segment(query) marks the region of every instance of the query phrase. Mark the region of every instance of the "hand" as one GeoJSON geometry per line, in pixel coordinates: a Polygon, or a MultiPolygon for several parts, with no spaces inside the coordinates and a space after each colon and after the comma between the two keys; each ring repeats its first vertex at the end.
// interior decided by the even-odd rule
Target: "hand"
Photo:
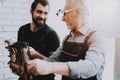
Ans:
{"type": "Polygon", "coordinates": [[[46,75],[51,73],[52,69],[51,62],[47,62],[39,59],[33,59],[35,60],[30,60],[27,64],[27,68],[28,72],[34,75],[46,75]]]}
{"type": "Polygon", "coordinates": [[[12,70],[12,72],[13,72],[20,76],[24,74],[24,67],[16,64],[12,62],[10,62],[9,65],[12,70]]]}
{"type": "Polygon", "coordinates": [[[30,47],[29,48],[31,57],[34,57],[35,56],[37,52],[34,48],[30,47]]]}
{"type": "Polygon", "coordinates": [[[29,47],[30,51],[30,53],[31,57],[35,58],[44,59],[45,57],[45,56],[38,52],[34,49],[31,47],[29,47]]]}

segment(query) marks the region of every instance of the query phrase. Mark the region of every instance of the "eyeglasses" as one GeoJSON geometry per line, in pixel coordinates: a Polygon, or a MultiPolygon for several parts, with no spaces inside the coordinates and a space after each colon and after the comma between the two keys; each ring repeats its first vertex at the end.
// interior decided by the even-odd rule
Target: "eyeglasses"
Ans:
{"type": "Polygon", "coordinates": [[[64,14],[64,15],[76,9],[63,10],[65,9],[59,9],[57,13],[56,14],[58,17],[60,14],[64,14]]]}

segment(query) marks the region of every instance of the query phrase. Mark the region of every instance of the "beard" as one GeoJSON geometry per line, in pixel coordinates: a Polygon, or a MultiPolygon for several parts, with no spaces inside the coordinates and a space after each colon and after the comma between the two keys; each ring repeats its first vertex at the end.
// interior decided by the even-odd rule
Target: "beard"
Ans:
{"type": "Polygon", "coordinates": [[[32,19],[34,23],[37,28],[41,28],[45,25],[46,21],[47,20],[39,17],[35,18],[32,16],[32,19]],[[42,23],[38,22],[41,21],[40,20],[44,22],[42,23]]]}

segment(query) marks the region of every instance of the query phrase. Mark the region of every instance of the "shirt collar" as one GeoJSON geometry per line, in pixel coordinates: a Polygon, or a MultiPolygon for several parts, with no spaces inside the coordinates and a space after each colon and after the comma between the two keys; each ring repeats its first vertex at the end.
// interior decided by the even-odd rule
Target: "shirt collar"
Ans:
{"type": "Polygon", "coordinates": [[[72,31],[69,33],[73,36],[75,34],[79,34],[77,35],[81,34],[79,35],[84,35],[88,32],[90,28],[89,24],[87,24],[83,26],[77,31],[76,32],[72,31]]]}
{"type": "Polygon", "coordinates": [[[82,34],[84,35],[88,32],[90,28],[89,24],[85,24],[87,25],[82,26],[78,31],[82,34]]]}

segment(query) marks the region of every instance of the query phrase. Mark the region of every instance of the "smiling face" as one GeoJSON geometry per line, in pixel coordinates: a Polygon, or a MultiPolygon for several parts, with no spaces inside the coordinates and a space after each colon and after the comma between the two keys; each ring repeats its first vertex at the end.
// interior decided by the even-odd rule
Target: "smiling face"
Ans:
{"type": "Polygon", "coordinates": [[[48,5],[44,6],[39,3],[38,3],[34,11],[31,10],[31,13],[33,22],[36,26],[37,27],[42,27],[46,22],[47,16],[48,18],[49,6],[48,5]]]}

